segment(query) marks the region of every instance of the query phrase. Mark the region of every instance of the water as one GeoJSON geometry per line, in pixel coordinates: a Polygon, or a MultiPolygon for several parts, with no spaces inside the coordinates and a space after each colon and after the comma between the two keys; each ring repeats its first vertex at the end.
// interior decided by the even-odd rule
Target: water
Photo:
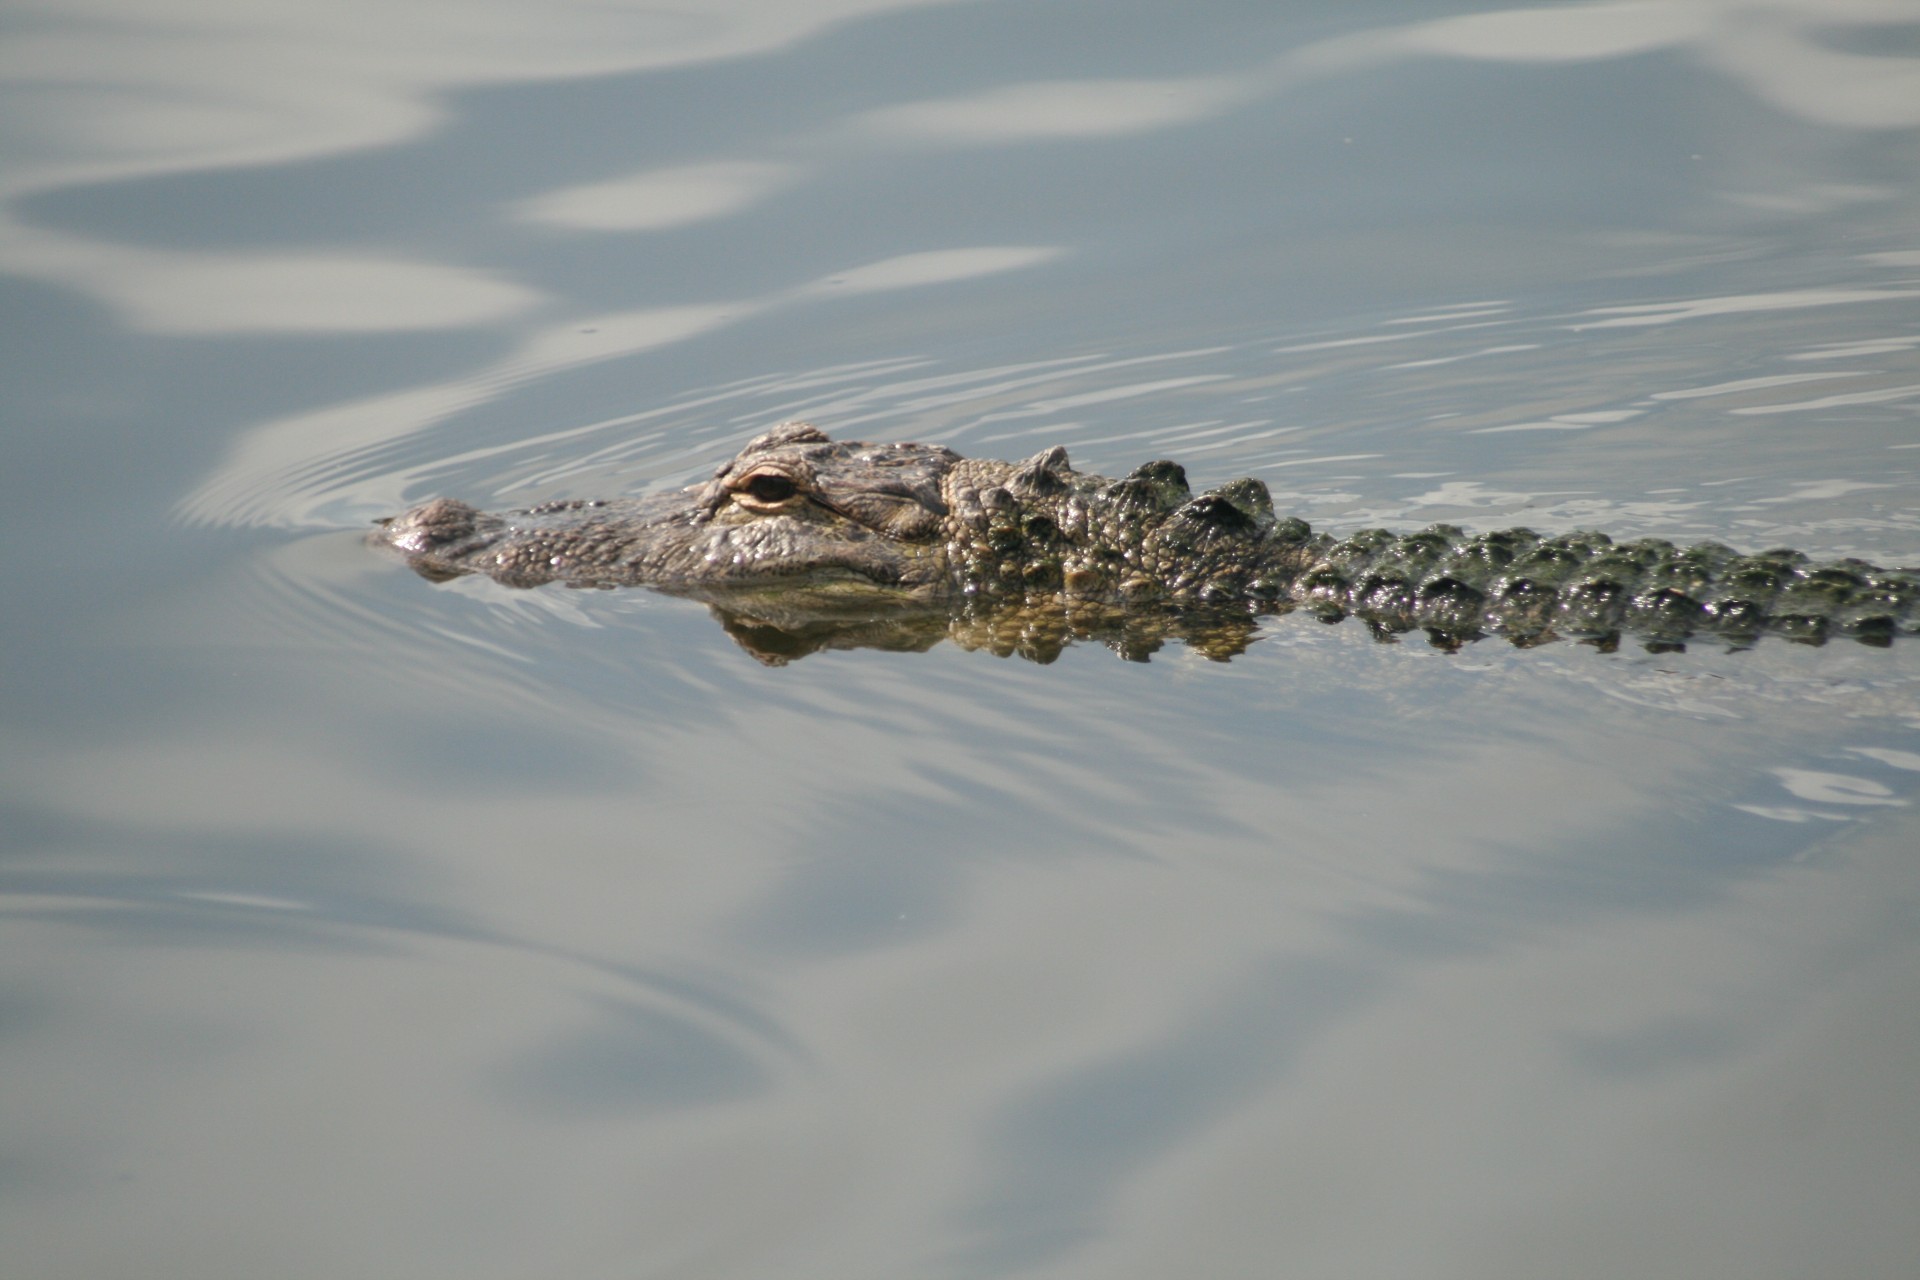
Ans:
{"type": "Polygon", "coordinates": [[[0,1238],[22,1276],[182,1276],[1906,1276],[1917,1244],[1920,647],[1434,648],[1280,617],[1229,663],[1175,643],[1139,663],[1083,643],[1040,662],[956,643],[756,661],[697,604],[647,594],[428,584],[362,545],[368,521],[437,492],[500,505],[685,484],[778,419],[1010,458],[1059,442],[1095,472],[1174,456],[1203,484],[1254,473],[1317,527],[1530,524],[1919,563],[1920,5],[1617,3],[1479,13],[1427,5],[709,3],[688,12],[597,5],[330,6],[306,12],[67,1],[6,23],[0,228],[8,672],[0,819],[0,1238]]]}

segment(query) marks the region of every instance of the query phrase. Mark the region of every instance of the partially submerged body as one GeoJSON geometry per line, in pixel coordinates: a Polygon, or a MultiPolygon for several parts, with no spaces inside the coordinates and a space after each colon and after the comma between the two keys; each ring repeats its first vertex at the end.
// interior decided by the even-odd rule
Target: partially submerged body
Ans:
{"type": "MultiPolygon", "coordinates": [[[[1446,648],[1493,633],[1526,645],[1568,636],[1610,644],[1626,632],[1667,648],[1704,633],[1742,644],[1769,632],[1812,643],[1843,636],[1878,645],[1920,628],[1920,575],[1848,559],[1819,565],[1788,549],[1746,556],[1716,542],[1683,547],[1652,538],[1617,544],[1598,532],[1543,537],[1525,528],[1473,535],[1443,524],[1407,536],[1371,529],[1339,541],[1275,513],[1265,484],[1245,478],[1193,496],[1177,463],[1151,461],[1118,481],[1074,471],[1059,447],[1019,464],[964,458],[940,446],[833,441],[809,424],[787,423],[754,440],[703,485],[641,499],[557,502],[494,514],[439,498],[383,523],[375,537],[430,579],[480,573],[512,586],[649,587],[708,600],[742,644],[770,659],[825,646],[925,647],[947,634],[1052,635],[1039,649],[1091,634],[1147,650],[1175,636],[1219,657],[1243,648],[1255,617],[1303,607],[1329,618],[1359,615],[1384,636],[1421,628],[1446,648]]],[[[987,648],[1032,649],[988,638],[987,648]]]]}

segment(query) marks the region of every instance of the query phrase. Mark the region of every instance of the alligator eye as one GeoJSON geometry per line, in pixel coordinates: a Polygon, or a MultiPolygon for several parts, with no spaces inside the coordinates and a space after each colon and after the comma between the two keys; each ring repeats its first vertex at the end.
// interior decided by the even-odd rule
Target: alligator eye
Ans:
{"type": "Polygon", "coordinates": [[[757,503],[771,505],[782,503],[793,497],[799,490],[793,479],[776,473],[763,472],[748,477],[739,491],[757,503]]]}

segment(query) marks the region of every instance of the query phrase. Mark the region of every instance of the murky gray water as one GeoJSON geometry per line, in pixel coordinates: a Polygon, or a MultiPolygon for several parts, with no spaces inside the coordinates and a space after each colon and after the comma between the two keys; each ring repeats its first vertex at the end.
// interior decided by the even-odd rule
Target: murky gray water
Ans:
{"type": "Polygon", "coordinates": [[[1577,527],[1920,563],[1920,2],[1592,3],[1493,12],[1401,3],[1157,5],[716,0],[684,10],[567,3],[233,6],[62,0],[0,26],[0,280],[7,682],[0,825],[0,1215],[9,1273],[37,1277],[412,1277],[1909,1276],[1920,1200],[1920,643],[1646,651],[1376,642],[1362,626],[1277,617],[1230,663],[1173,644],[1140,664],[1088,643],[1041,663],[955,644],[756,662],[696,604],[650,594],[427,583],[362,545],[368,521],[438,492],[496,505],[684,484],[778,419],[1010,458],[1061,442],[1090,471],[1178,457],[1200,483],[1255,473],[1316,526],[1577,527]]]}

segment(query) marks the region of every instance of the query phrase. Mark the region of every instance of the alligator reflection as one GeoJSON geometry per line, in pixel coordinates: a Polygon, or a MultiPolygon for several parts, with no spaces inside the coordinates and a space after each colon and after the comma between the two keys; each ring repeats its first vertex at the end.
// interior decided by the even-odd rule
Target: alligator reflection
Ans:
{"type": "Polygon", "coordinates": [[[1245,651],[1258,635],[1257,616],[1242,609],[1113,608],[1094,605],[1051,607],[1024,604],[951,613],[945,609],[907,608],[892,613],[860,617],[810,616],[794,609],[771,611],[735,608],[710,599],[705,602],[726,633],[745,651],[766,665],[779,665],[824,650],[876,649],[898,652],[923,652],[946,640],[968,650],[1050,664],[1075,643],[1100,643],[1128,661],[1146,662],[1169,642],[1179,642],[1210,659],[1225,662],[1245,651]]]}
{"type": "MultiPolygon", "coordinates": [[[[759,662],[775,667],[821,651],[865,649],[922,653],[947,640],[965,649],[1048,664],[1075,644],[1099,643],[1124,660],[1145,663],[1170,643],[1179,643],[1213,661],[1226,662],[1245,652],[1262,633],[1261,621],[1299,613],[1331,625],[1354,619],[1366,626],[1376,642],[1395,643],[1417,631],[1434,648],[1450,653],[1488,637],[1485,633],[1414,627],[1404,618],[1360,615],[1282,604],[1256,609],[1245,606],[1121,606],[1060,600],[975,606],[956,612],[937,607],[904,607],[854,616],[825,605],[814,613],[794,603],[742,603],[689,592],[667,593],[701,599],[729,637],[759,662]]],[[[1616,652],[1623,637],[1617,632],[1566,638],[1604,653],[1616,652]]],[[[1515,647],[1528,648],[1563,639],[1552,629],[1502,637],[1515,647]]],[[[1639,638],[1648,653],[1685,652],[1685,641],[1639,638]]]]}
{"type": "Polygon", "coordinates": [[[374,537],[430,579],[482,573],[510,586],[649,587],[706,600],[742,646],[769,661],[827,648],[923,649],[940,640],[1048,661],[1074,640],[1100,640],[1127,657],[1144,657],[1172,638],[1219,660],[1244,651],[1259,618],[1301,607],[1326,618],[1362,617],[1382,639],[1421,629],[1443,650],[1492,634],[1526,647],[1565,636],[1610,648],[1628,633],[1661,651],[1706,634],[1738,647],[1769,633],[1812,644],[1843,636],[1880,646],[1920,626],[1920,574],[1847,559],[1821,565],[1788,548],[1745,555],[1714,541],[1683,547],[1655,538],[1618,543],[1594,531],[1545,536],[1524,528],[1473,534],[1445,524],[1405,535],[1372,528],[1338,540],[1276,513],[1265,484],[1246,477],[1194,496],[1178,463],[1151,461],[1118,480],[1076,471],[1058,446],[1021,463],[964,458],[943,446],[836,441],[806,423],[784,423],[752,441],[705,484],[641,499],[569,500],[495,514],[441,497],[383,522],[374,537]]]}

